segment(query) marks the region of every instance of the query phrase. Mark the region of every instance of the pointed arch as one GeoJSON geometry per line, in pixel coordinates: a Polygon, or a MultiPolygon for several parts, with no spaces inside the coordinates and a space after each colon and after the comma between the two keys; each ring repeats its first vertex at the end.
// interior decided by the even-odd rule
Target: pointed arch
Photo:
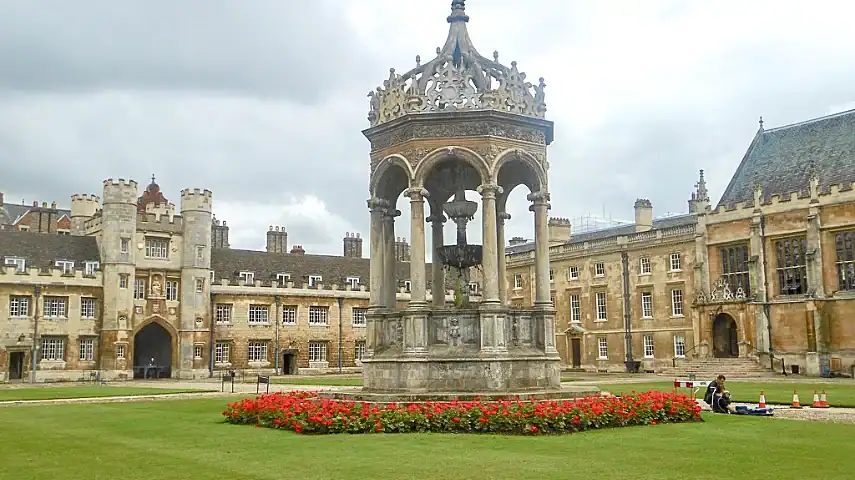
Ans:
{"type": "Polygon", "coordinates": [[[144,328],[153,323],[155,323],[164,328],[170,335],[174,342],[178,337],[178,332],[172,324],[167,321],[162,317],[158,315],[152,315],[141,322],[134,328],[133,332],[132,337],[138,333],[144,328]]]}
{"type": "Polygon", "coordinates": [[[423,186],[431,172],[438,164],[448,160],[457,159],[471,166],[479,175],[481,184],[488,182],[491,177],[489,164],[481,155],[470,149],[458,146],[444,146],[436,149],[427,154],[417,166],[414,175],[414,185],[423,186]]]}

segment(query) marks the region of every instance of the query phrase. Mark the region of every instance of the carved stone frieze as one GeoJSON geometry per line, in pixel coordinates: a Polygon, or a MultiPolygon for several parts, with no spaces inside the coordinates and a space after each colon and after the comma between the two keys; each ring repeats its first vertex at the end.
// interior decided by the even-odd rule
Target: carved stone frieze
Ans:
{"type": "Polygon", "coordinates": [[[744,301],[748,299],[745,289],[741,285],[736,288],[735,293],[732,289],[728,282],[723,277],[713,284],[712,290],[708,296],[701,289],[695,299],[697,304],[729,302],[736,301],[744,301]]]}
{"type": "Polygon", "coordinates": [[[484,122],[463,122],[417,125],[407,125],[376,137],[372,141],[372,150],[382,149],[411,140],[442,138],[458,138],[492,136],[542,145],[546,145],[546,137],[543,131],[522,126],[504,124],[494,121],[486,121],[484,122]]]}
{"type": "Polygon", "coordinates": [[[420,147],[413,147],[405,149],[400,154],[405,157],[411,165],[415,168],[418,164],[430,151],[429,149],[420,147]]]}

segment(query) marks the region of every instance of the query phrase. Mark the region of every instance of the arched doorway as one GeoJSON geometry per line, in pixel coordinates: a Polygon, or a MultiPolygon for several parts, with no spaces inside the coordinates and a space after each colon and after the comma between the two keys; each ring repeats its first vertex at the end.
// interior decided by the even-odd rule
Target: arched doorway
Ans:
{"type": "Polygon", "coordinates": [[[134,378],[170,378],[172,362],[172,337],[169,331],[157,322],[152,322],[140,329],[134,338],[134,351],[133,360],[134,378]]]}
{"type": "Polygon", "coordinates": [[[733,317],[725,313],[720,313],[714,317],[712,329],[713,337],[713,351],[714,357],[721,358],[734,358],[738,357],[738,340],[737,325],[733,317]]]}

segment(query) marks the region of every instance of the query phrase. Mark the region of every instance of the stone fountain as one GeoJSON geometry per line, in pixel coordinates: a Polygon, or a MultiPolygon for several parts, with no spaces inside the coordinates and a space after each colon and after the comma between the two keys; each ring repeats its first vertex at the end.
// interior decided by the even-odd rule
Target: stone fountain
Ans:
{"type": "Polygon", "coordinates": [[[483,247],[479,245],[468,244],[466,236],[466,224],[472,220],[479,205],[473,201],[466,200],[463,188],[459,187],[456,191],[453,200],[443,204],[443,210],[449,219],[456,224],[456,244],[443,246],[437,250],[438,259],[444,267],[452,271],[455,288],[455,306],[459,308],[468,308],[470,304],[470,276],[471,268],[482,264],[483,247]]]}

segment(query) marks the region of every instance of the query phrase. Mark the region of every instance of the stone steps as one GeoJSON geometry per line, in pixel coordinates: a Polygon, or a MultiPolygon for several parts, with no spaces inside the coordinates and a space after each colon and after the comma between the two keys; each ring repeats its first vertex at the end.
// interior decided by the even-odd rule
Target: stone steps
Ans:
{"type": "Polygon", "coordinates": [[[729,359],[712,358],[714,359],[700,359],[685,361],[674,367],[666,367],[657,374],[677,378],[683,378],[693,375],[699,379],[711,379],[722,373],[729,378],[765,378],[777,376],[775,372],[763,367],[756,360],[743,358],[729,359]]]}

